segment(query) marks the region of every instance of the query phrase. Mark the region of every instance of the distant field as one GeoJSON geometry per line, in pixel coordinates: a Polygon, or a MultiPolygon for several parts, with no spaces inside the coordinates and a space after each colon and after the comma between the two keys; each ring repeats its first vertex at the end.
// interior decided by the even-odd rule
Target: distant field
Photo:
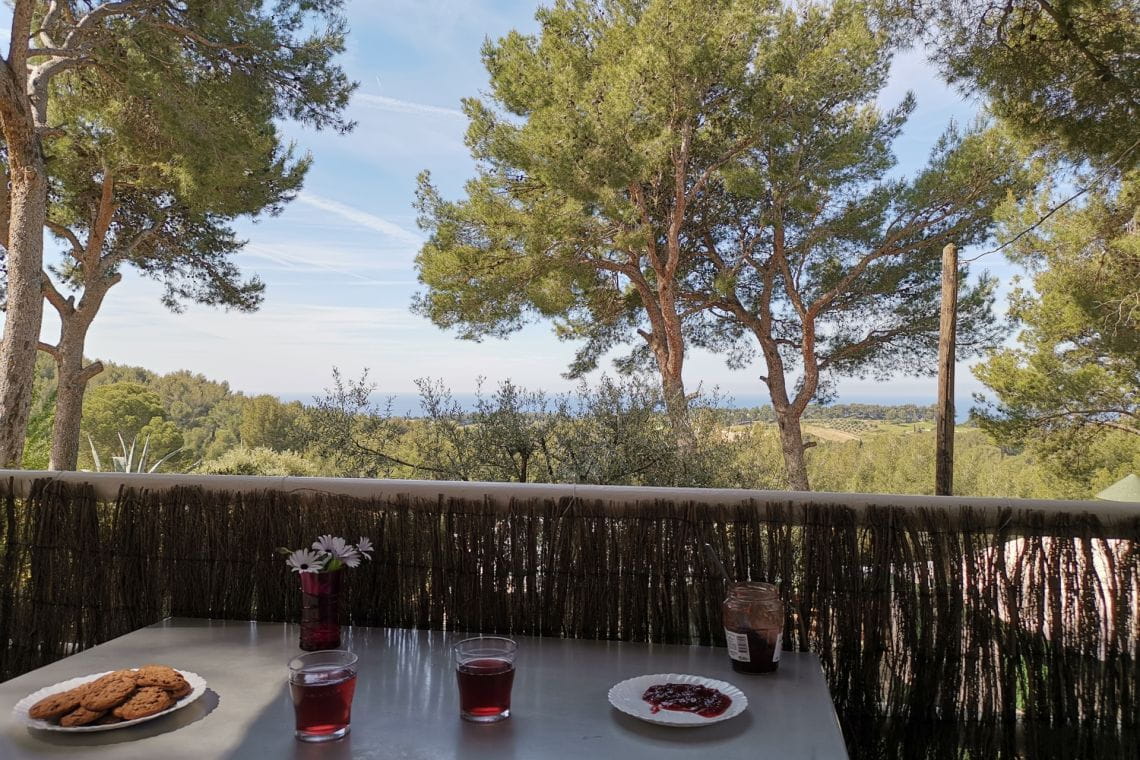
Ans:
{"type": "MultiPolygon", "coordinates": [[[[825,441],[841,443],[859,441],[883,435],[902,435],[933,431],[933,422],[925,421],[911,423],[868,419],[843,418],[831,420],[812,420],[803,422],[802,427],[804,433],[825,441]]],[[[775,424],[766,422],[735,424],[725,435],[730,440],[738,438],[743,432],[751,427],[756,429],[775,428],[775,424]]]]}
{"type": "Polygon", "coordinates": [[[815,436],[824,440],[841,442],[862,440],[862,436],[859,434],[829,427],[824,427],[813,423],[802,425],[803,432],[815,436]]]}

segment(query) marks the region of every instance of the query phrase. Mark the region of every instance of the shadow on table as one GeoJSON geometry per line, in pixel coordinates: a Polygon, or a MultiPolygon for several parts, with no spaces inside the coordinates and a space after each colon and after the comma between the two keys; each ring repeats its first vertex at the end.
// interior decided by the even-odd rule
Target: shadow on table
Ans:
{"type": "Polygon", "coordinates": [[[211,689],[207,688],[200,698],[189,705],[163,717],[144,723],[119,729],[100,732],[86,732],[71,734],[61,732],[47,731],[29,728],[28,733],[39,741],[55,745],[69,747],[85,747],[117,744],[136,741],[154,736],[173,732],[203,719],[217,708],[220,702],[220,696],[211,689]]]}
{"type": "Polygon", "coordinates": [[[497,722],[479,724],[460,719],[458,715],[454,716],[455,731],[457,736],[456,746],[461,747],[473,757],[493,757],[497,760],[511,760],[517,757],[514,745],[516,738],[516,727],[518,718],[516,712],[516,717],[497,722]]]}
{"type": "MultiPolygon", "coordinates": [[[[287,685],[283,684],[280,691],[244,729],[244,736],[239,744],[224,756],[225,760],[247,760],[251,758],[270,757],[285,760],[438,760],[451,756],[439,753],[439,736],[416,736],[415,732],[388,738],[384,736],[385,730],[360,709],[354,716],[353,730],[341,740],[309,744],[293,738],[293,715],[287,685]]],[[[457,734],[456,744],[463,747],[473,757],[493,757],[497,760],[510,760],[517,757],[512,746],[516,728],[511,720],[493,724],[478,725],[462,721],[456,716],[454,721],[457,734]]]]}
{"type": "Polygon", "coordinates": [[[283,682],[275,696],[266,703],[265,707],[250,724],[244,727],[244,735],[240,744],[223,757],[229,760],[245,760],[264,757],[298,760],[353,760],[357,758],[370,758],[374,757],[358,748],[354,753],[352,732],[342,739],[328,742],[308,743],[295,740],[293,734],[294,717],[287,683],[283,682]]]}
{"type": "Polygon", "coordinates": [[[636,735],[642,739],[658,740],[672,745],[683,744],[698,746],[709,745],[732,739],[746,732],[752,727],[753,717],[750,710],[746,710],[733,719],[706,726],[695,726],[681,727],[656,725],[640,720],[613,707],[611,714],[615,724],[624,731],[636,735]]]}

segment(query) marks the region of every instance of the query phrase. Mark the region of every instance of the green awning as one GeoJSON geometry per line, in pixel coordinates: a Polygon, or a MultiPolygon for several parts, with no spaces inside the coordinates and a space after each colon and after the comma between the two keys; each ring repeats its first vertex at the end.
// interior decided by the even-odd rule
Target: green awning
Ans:
{"type": "Polygon", "coordinates": [[[1129,474],[1119,481],[1096,494],[1096,499],[1126,502],[1140,502],[1140,478],[1135,474],[1129,474]]]}

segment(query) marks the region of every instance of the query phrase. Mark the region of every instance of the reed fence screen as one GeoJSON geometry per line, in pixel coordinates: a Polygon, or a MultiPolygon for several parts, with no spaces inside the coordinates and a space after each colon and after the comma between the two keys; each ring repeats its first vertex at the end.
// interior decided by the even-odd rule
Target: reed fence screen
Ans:
{"type": "Polygon", "coordinates": [[[852,758],[1140,758],[1140,517],[1114,521],[1110,526],[1087,514],[873,506],[856,511],[842,504],[762,502],[714,505],[659,499],[635,504],[582,499],[495,499],[393,496],[366,499],[307,492],[216,492],[194,487],[121,490],[117,499],[99,499],[90,485],[42,479],[21,499],[9,482],[0,532],[0,557],[6,582],[0,597],[0,679],[6,679],[171,615],[292,622],[299,618],[300,587],[274,548],[303,546],[321,533],[373,539],[376,555],[346,578],[343,608],[351,624],[724,646],[719,610],[725,585],[700,548],[709,541],[734,577],[778,583],[787,602],[784,648],[819,653],[852,758]]]}

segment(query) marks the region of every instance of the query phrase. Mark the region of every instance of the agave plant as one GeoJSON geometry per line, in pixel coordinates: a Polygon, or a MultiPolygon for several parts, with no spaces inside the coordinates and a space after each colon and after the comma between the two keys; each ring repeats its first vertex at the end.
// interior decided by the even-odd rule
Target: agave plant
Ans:
{"type": "MultiPolygon", "coordinates": [[[[112,469],[108,471],[126,473],[152,473],[157,471],[159,467],[183,450],[182,446],[170,452],[161,458],[148,468],[147,463],[149,444],[149,435],[145,438],[137,459],[135,457],[137,445],[137,433],[132,439],[129,446],[120,432],[118,436],[122,450],[122,456],[111,456],[112,469]]],[[[96,472],[104,472],[102,463],[95,446],[92,437],[87,435],[96,472]]]]}

